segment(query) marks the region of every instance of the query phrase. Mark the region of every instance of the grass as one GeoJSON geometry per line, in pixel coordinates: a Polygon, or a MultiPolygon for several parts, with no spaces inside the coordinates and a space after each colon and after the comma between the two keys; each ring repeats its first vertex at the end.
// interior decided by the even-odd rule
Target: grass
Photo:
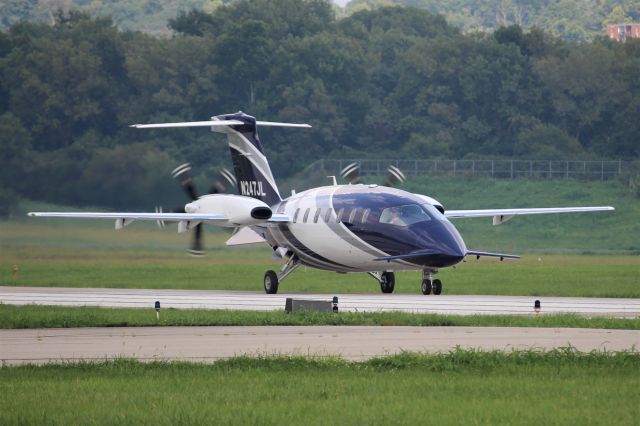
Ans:
{"type": "MultiPolygon", "coordinates": [[[[265,270],[278,268],[280,264],[270,258],[269,249],[212,249],[203,260],[191,258],[179,251],[93,248],[36,247],[18,247],[0,251],[0,285],[25,286],[199,289],[262,291],[262,278],[265,270]],[[20,269],[15,275],[12,271],[14,264],[20,269]]],[[[444,294],[483,294],[552,296],[640,297],[640,256],[550,255],[527,255],[521,260],[500,262],[493,259],[470,260],[455,269],[445,269],[437,275],[444,283],[444,294]]],[[[280,292],[355,293],[379,293],[379,285],[366,274],[338,274],[310,269],[300,268],[280,286],[280,292]]],[[[417,294],[420,290],[420,272],[397,272],[395,292],[417,294]]],[[[98,230],[89,230],[87,234],[99,234],[98,230]]]]}
{"type": "Polygon", "coordinates": [[[636,424],[639,415],[640,357],[637,353],[579,353],[570,349],[547,352],[483,352],[456,350],[445,354],[404,354],[354,363],[335,358],[314,359],[293,357],[235,358],[208,365],[181,363],[141,363],[129,360],[91,364],[72,364],[0,368],[0,424],[8,424],[292,424],[497,424],[636,424]]]}
{"type": "Polygon", "coordinates": [[[572,314],[532,316],[506,315],[476,315],[470,316],[427,314],[414,314],[398,312],[368,313],[304,313],[287,314],[282,311],[262,312],[194,309],[190,310],[162,309],[160,321],[156,320],[154,309],[40,306],[24,306],[0,305],[0,329],[45,328],[102,327],[145,326],[258,326],[281,325],[330,325],[401,326],[448,326],[523,327],[629,329],[640,330],[640,318],[628,318],[584,317],[572,314]]]}

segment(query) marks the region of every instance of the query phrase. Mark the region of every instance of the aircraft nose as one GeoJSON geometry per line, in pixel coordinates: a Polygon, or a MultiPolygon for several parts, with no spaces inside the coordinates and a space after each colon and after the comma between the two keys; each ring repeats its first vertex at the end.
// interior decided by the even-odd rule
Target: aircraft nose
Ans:
{"type": "Polygon", "coordinates": [[[449,244],[446,245],[445,254],[447,256],[453,261],[457,263],[463,260],[467,253],[467,249],[463,239],[455,227],[448,220],[445,224],[445,229],[446,227],[450,237],[449,244]]]}
{"type": "Polygon", "coordinates": [[[189,203],[185,205],[184,209],[186,213],[188,213],[192,214],[197,212],[198,208],[198,206],[194,203],[189,203]]]}
{"type": "Polygon", "coordinates": [[[458,263],[463,260],[466,254],[466,248],[465,248],[458,244],[452,247],[448,247],[443,250],[442,255],[443,263],[446,263],[448,265],[454,265],[458,263]]]}
{"type": "Polygon", "coordinates": [[[463,260],[467,251],[465,243],[457,230],[450,222],[446,221],[440,223],[439,229],[434,230],[435,237],[433,240],[433,250],[439,254],[433,258],[436,264],[432,266],[443,267],[451,266],[455,265],[463,260]]]}

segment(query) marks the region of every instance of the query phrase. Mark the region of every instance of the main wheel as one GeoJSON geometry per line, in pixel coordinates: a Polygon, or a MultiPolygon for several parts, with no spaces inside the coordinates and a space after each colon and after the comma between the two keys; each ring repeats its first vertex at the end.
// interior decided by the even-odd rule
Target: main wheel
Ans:
{"type": "Polygon", "coordinates": [[[442,283],[439,279],[435,279],[433,282],[433,294],[436,295],[440,295],[442,291],[442,283]]]}
{"type": "Polygon", "coordinates": [[[270,270],[265,273],[264,278],[264,289],[267,294],[276,294],[278,290],[279,283],[277,274],[272,270],[270,270]]]}
{"type": "Polygon", "coordinates": [[[428,295],[431,293],[432,289],[432,281],[429,279],[424,279],[422,282],[422,287],[421,287],[423,296],[424,295],[428,295]]]}
{"type": "Polygon", "coordinates": [[[382,281],[380,282],[381,290],[384,293],[391,293],[394,291],[395,283],[395,276],[393,272],[384,272],[381,277],[382,281]]]}

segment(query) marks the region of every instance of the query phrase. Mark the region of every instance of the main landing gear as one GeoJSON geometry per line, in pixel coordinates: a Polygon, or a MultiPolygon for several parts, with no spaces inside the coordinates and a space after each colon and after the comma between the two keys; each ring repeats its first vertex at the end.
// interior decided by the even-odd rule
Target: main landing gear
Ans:
{"type": "Polygon", "coordinates": [[[264,276],[264,289],[267,294],[276,294],[278,290],[279,285],[287,276],[297,268],[300,264],[299,260],[297,256],[293,255],[289,259],[282,267],[277,275],[273,270],[267,271],[264,276]]]}
{"type": "Polygon", "coordinates": [[[379,282],[382,293],[389,294],[393,292],[395,287],[395,276],[393,272],[386,271],[381,273],[373,272],[368,272],[369,276],[370,275],[379,282]]]}
{"type": "MultiPolygon", "coordinates": [[[[439,296],[442,292],[442,282],[438,279],[433,279],[433,275],[437,274],[437,270],[424,270],[421,289],[424,295],[428,295],[432,293],[439,296]]],[[[393,293],[395,285],[395,276],[393,272],[386,271],[381,273],[375,272],[369,272],[367,273],[379,282],[382,293],[388,294],[393,293]]]]}
{"type": "Polygon", "coordinates": [[[438,279],[433,280],[433,275],[438,271],[432,270],[423,270],[423,277],[422,284],[421,288],[423,295],[429,295],[433,291],[433,295],[440,295],[442,291],[442,282],[438,279]]]}

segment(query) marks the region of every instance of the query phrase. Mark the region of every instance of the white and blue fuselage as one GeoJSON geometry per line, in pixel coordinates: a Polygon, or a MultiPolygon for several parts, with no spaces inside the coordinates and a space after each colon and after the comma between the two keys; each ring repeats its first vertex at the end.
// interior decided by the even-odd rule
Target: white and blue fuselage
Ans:
{"type": "Polygon", "coordinates": [[[465,244],[457,230],[441,212],[442,207],[433,199],[393,188],[375,185],[337,185],[316,188],[293,195],[272,207],[273,211],[290,217],[290,222],[258,226],[254,229],[274,248],[285,248],[297,257],[301,263],[315,268],[343,272],[360,272],[386,270],[432,269],[455,265],[463,259],[466,253],[465,244]],[[407,259],[396,259],[386,262],[379,259],[390,256],[402,255],[413,252],[419,252],[424,254],[407,259]]]}

